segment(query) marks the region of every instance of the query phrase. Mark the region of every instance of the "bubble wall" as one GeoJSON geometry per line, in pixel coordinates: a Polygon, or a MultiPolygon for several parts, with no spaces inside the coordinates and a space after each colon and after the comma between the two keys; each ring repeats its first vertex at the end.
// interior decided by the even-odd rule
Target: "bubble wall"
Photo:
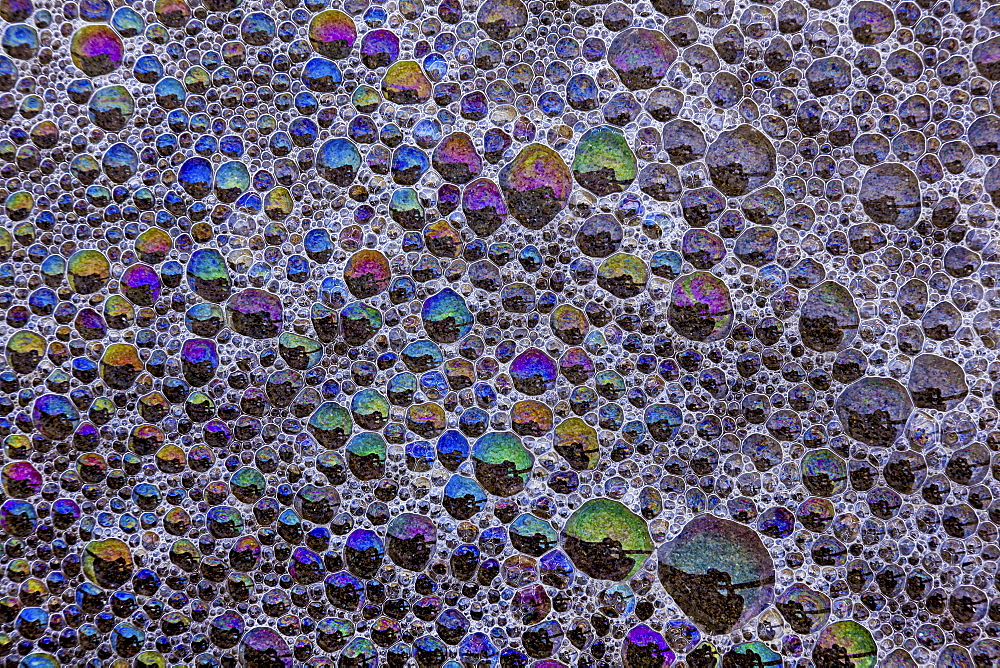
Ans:
{"type": "Polygon", "coordinates": [[[1000,668],[1000,234],[1000,4],[974,0],[0,0],[0,668],[1000,668]]]}

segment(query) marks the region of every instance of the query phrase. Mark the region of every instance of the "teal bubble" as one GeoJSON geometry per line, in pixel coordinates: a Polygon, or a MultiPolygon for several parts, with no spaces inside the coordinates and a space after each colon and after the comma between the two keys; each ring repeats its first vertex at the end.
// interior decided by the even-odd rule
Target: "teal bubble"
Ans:
{"type": "Polygon", "coordinates": [[[215,195],[220,202],[229,203],[234,202],[250,188],[251,180],[249,170],[243,162],[233,160],[220,165],[215,175],[215,195]]]}
{"type": "Polygon", "coordinates": [[[200,249],[191,254],[187,267],[187,276],[189,287],[202,298],[212,302],[220,303],[228,299],[232,288],[232,284],[225,260],[219,251],[214,249],[200,249]]]}
{"type": "Polygon", "coordinates": [[[337,403],[328,401],[320,405],[309,419],[307,427],[315,439],[322,445],[329,448],[338,448],[345,445],[353,430],[353,421],[349,411],[337,403]]]}
{"type": "Polygon", "coordinates": [[[474,319],[466,303],[465,299],[451,288],[445,288],[439,292],[429,297],[424,301],[421,312],[424,328],[430,338],[439,343],[453,343],[466,336],[472,331],[474,319]]]}
{"type": "Polygon", "coordinates": [[[387,452],[385,440],[379,434],[370,432],[362,432],[352,437],[346,447],[348,466],[356,478],[363,481],[379,479],[385,475],[385,467],[387,459],[387,452]]]}
{"type": "Polygon", "coordinates": [[[491,432],[479,438],[473,446],[472,453],[476,479],[491,494],[504,497],[511,496],[523,490],[531,476],[534,457],[515,434],[507,432],[491,432]]]}
{"type": "Polygon", "coordinates": [[[371,339],[381,328],[383,324],[382,314],[379,310],[361,301],[348,304],[340,313],[341,329],[344,340],[350,345],[359,346],[371,339]]]}

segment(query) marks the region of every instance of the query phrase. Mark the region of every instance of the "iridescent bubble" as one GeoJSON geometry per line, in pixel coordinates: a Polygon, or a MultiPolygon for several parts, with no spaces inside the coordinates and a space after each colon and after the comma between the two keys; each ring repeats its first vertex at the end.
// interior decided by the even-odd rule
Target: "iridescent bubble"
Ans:
{"type": "Polygon", "coordinates": [[[391,279],[391,271],[388,260],[380,251],[372,249],[365,249],[354,253],[348,260],[344,268],[344,280],[352,294],[357,298],[362,299],[374,296],[386,290],[391,279]]]}
{"type": "Polygon", "coordinates": [[[525,4],[519,0],[487,0],[480,5],[476,18],[479,27],[493,39],[500,41],[504,41],[518,36],[523,32],[528,20],[528,13],[525,4]]]}
{"type": "Polygon", "coordinates": [[[483,510],[487,500],[486,494],[481,485],[473,479],[456,474],[451,477],[445,486],[442,504],[446,511],[454,518],[460,520],[466,520],[470,519],[483,510]]]}
{"type": "Polygon", "coordinates": [[[478,439],[472,449],[472,456],[477,480],[490,493],[498,496],[507,497],[518,493],[524,489],[531,475],[534,457],[525,447],[515,434],[503,432],[493,432],[485,435],[478,439]]]}
{"type": "Polygon", "coordinates": [[[688,339],[696,341],[715,341],[727,336],[732,327],[734,314],[729,289],[722,280],[707,272],[696,272],[678,279],[673,283],[668,321],[677,333],[688,339]]]}
{"type": "Polygon", "coordinates": [[[251,182],[249,170],[243,162],[233,160],[222,164],[217,170],[215,176],[214,192],[219,202],[230,203],[235,202],[250,188],[251,182]]]}
{"type": "Polygon", "coordinates": [[[31,414],[31,421],[36,431],[45,438],[53,440],[63,440],[72,434],[80,424],[80,416],[78,410],[65,396],[53,394],[43,394],[34,401],[31,414]]]}
{"type": "Polygon", "coordinates": [[[145,22],[140,14],[130,7],[121,7],[117,9],[112,17],[111,24],[115,31],[123,37],[129,38],[139,36],[144,30],[146,26],[145,22]]]}
{"type": "Polygon", "coordinates": [[[649,277],[648,270],[645,263],[638,256],[626,253],[617,253],[605,259],[601,264],[597,273],[597,279],[598,285],[617,297],[625,299],[637,296],[645,290],[649,277]]]}
{"type": "Polygon", "coordinates": [[[360,56],[363,63],[371,69],[389,66],[398,59],[400,52],[399,38],[393,32],[383,29],[368,32],[362,39],[360,47],[360,56]]]}
{"type": "Polygon", "coordinates": [[[574,470],[586,470],[596,468],[600,460],[600,449],[597,431],[582,419],[578,417],[572,417],[560,423],[554,431],[554,447],[557,453],[565,459],[574,470]]]}
{"type": "Polygon", "coordinates": [[[645,28],[632,28],[619,33],[608,48],[607,62],[615,71],[624,85],[631,90],[655,88],[662,81],[671,65],[677,57],[677,50],[662,32],[645,28]]]}
{"type": "Polygon", "coordinates": [[[104,254],[96,250],[81,250],[71,255],[67,263],[67,276],[70,287],[79,294],[91,294],[103,289],[110,279],[110,263],[104,254]]]}
{"type": "Polygon", "coordinates": [[[340,69],[333,61],[320,57],[314,57],[307,61],[302,70],[301,79],[309,90],[324,93],[334,92],[344,79],[340,69]]]}
{"type": "Polygon", "coordinates": [[[850,619],[833,623],[823,629],[813,650],[813,660],[818,664],[827,664],[848,665],[854,668],[871,668],[876,665],[878,652],[876,644],[869,630],[857,622],[850,619]]]}
{"type": "Polygon", "coordinates": [[[3,467],[2,478],[4,489],[9,495],[15,498],[28,498],[38,493],[41,489],[43,482],[43,477],[33,465],[27,462],[12,462],[3,467]]]}
{"type": "Polygon", "coordinates": [[[371,480],[383,477],[385,473],[385,463],[387,458],[385,441],[378,434],[368,433],[360,433],[351,438],[346,447],[348,465],[354,475],[360,480],[371,480]]]}
{"type": "Polygon", "coordinates": [[[787,588],[776,600],[775,606],[794,631],[801,634],[811,634],[817,631],[827,623],[831,614],[831,599],[824,594],[814,590],[804,584],[798,583],[787,588]]]}
{"type": "Polygon", "coordinates": [[[122,585],[130,579],[133,573],[133,557],[130,549],[127,544],[115,537],[89,542],[83,551],[82,564],[83,573],[90,581],[99,586],[113,589],[122,585]]]}
{"type": "Polygon", "coordinates": [[[555,361],[544,352],[536,348],[529,348],[517,356],[510,364],[510,375],[515,388],[519,391],[530,396],[536,396],[554,388],[558,372],[555,361]]]}
{"type": "Polygon", "coordinates": [[[316,52],[328,58],[335,59],[345,58],[350,54],[357,37],[357,30],[353,20],[346,13],[333,9],[329,9],[316,14],[310,22],[308,34],[310,43],[316,52]]]}
{"type": "Polygon", "coordinates": [[[387,100],[396,104],[407,105],[421,104],[430,99],[433,87],[418,62],[410,60],[404,60],[393,63],[387,70],[382,80],[382,93],[387,100]]]}
{"type": "Polygon", "coordinates": [[[506,202],[497,184],[488,178],[481,178],[474,181],[465,187],[462,196],[462,209],[470,227],[478,236],[486,237],[494,233],[503,223],[508,213],[506,202]]]}
{"type": "Polygon", "coordinates": [[[188,283],[191,289],[202,298],[212,302],[220,303],[228,299],[231,293],[232,283],[225,260],[219,251],[214,249],[200,249],[191,254],[187,267],[187,273],[188,283]]]}
{"type": "Polygon", "coordinates": [[[8,363],[15,372],[21,374],[28,374],[35,370],[44,357],[47,346],[46,339],[34,332],[22,330],[13,333],[8,339],[6,345],[6,358],[8,363]]]}
{"type": "Polygon", "coordinates": [[[157,19],[166,26],[174,28],[183,27],[191,17],[192,11],[186,0],[156,0],[154,4],[154,9],[157,19]]]}
{"type": "Polygon", "coordinates": [[[774,599],[774,569],[771,557],[756,533],[747,527],[709,515],[703,515],[688,523],[676,538],[659,548],[659,579],[673,600],[694,623],[710,634],[725,633],[741,627],[764,610],[774,599]]]}
{"type": "Polygon", "coordinates": [[[340,314],[341,331],[345,341],[351,345],[360,345],[371,339],[381,329],[383,322],[382,314],[379,310],[363,302],[353,302],[345,307],[340,314]]]}
{"type": "Polygon", "coordinates": [[[574,512],[566,522],[562,531],[563,548],[578,569],[595,579],[621,581],[629,578],[639,571],[646,559],[655,549],[645,522],[619,502],[608,499],[590,499],[574,512]]]}
{"type": "Polygon", "coordinates": [[[907,388],[915,406],[921,408],[927,408],[945,411],[955,409],[969,393],[965,372],[958,363],[938,355],[922,354],[914,359],[911,368],[907,388]]]}
{"type": "Polygon", "coordinates": [[[610,214],[597,214],[587,219],[580,227],[576,237],[577,245],[583,253],[591,257],[606,257],[617,251],[621,244],[624,235],[622,225],[616,217],[610,214]]]}
{"type": "Polygon", "coordinates": [[[453,343],[466,336],[471,332],[474,320],[465,300],[451,288],[446,288],[429,297],[424,301],[421,311],[421,316],[425,330],[431,339],[440,343],[453,343]]]}
{"type": "Polygon", "coordinates": [[[466,133],[456,132],[445,137],[435,149],[432,158],[433,167],[445,180],[458,184],[465,184],[478,176],[482,170],[483,164],[470,136],[466,133]]]}
{"type": "Polygon", "coordinates": [[[637,173],[635,156],[630,148],[623,132],[615,128],[607,127],[597,127],[585,133],[577,146],[572,166],[573,176],[580,185],[599,196],[603,196],[623,191],[635,180],[637,173]]]}
{"type": "Polygon", "coordinates": [[[232,296],[226,304],[227,317],[233,330],[240,334],[256,339],[262,339],[271,338],[279,335],[283,325],[283,308],[281,300],[277,295],[255,288],[248,288],[232,296]]]}
{"type": "Polygon", "coordinates": [[[356,177],[361,165],[361,157],[356,146],[350,140],[342,138],[330,140],[323,144],[317,156],[317,170],[322,177],[328,181],[342,187],[350,185],[356,177]]]}
{"type": "Polygon", "coordinates": [[[780,655],[764,643],[758,642],[748,642],[734,646],[723,655],[723,664],[726,665],[750,663],[754,665],[775,666],[781,667],[785,663],[780,655]]]}
{"type": "Polygon", "coordinates": [[[329,448],[335,448],[343,446],[351,435],[353,428],[353,422],[349,411],[342,406],[334,402],[324,402],[316,410],[309,419],[307,427],[315,439],[322,445],[329,448]]]}
{"type": "Polygon", "coordinates": [[[560,155],[547,146],[535,143],[523,148],[511,162],[501,169],[498,180],[512,216],[528,229],[540,229],[553,219],[566,206],[572,187],[572,179],[570,171],[560,155]]]}
{"type": "Polygon", "coordinates": [[[99,127],[110,132],[115,132],[125,127],[135,111],[134,99],[126,87],[119,85],[110,85],[96,90],[90,98],[88,106],[88,113],[90,121],[99,127]]]}
{"type": "Polygon", "coordinates": [[[292,652],[285,640],[274,630],[264,627],[258,627],[245,632],[239,643],[239,655],[241,663],[247,666],[267,666],[271,668],[292,668],[293,662],[292,652]]]}
{"type": "Polygon", "coordinates": [[[390,169],[394,182],[400,185],[416,185],[430,166],[430,161],[423,151],[415,147],[407,145],[402,145],[393,152],[390,169]]]}
{"type": "Polygon", "coordinates": [[[542,436],[552,429],[553,417],[551,409],[544,403],[532,400],[524,400],[515,403],[510,411],[511,429],[520,436],[542,436]]]}
{"type": "Polygon", "coordinates": [[[197,199],[202,199],[211,194],[214,182],[214,170],[211,162],[205,158],[193,157],[184,161],[179,168],[177,177],[180,184],[188,194],[197,199]]]}
{"type": "Polygon", "coordinates": [[[38,516],[34,505],[26,501],[17,499],[9,499],[0,506],[0,529],[11,536],[20,537],[27,537],[32,535],[37,528],[38,516]]]}
{"type": "Polygon", "coordinates": [[[0,39],[0,45],[11,58],[22,60],[29,60],[35,57],[39,48],[39,41],[37,32],[32,26],[22,23],[17,23],[6,27],[0,39]]]}
{"type": "Polygon", "coordinates": [[[134,264],[125,270],[119,279],[120,289],[126,298],[138,306],[152,306],[159,297],[162,287],[160,278],[155,269],[146,264],[134,264]]]}
{"type": "Polygon", "coordinates": [[[73,62],[87,77],[95,77],[110,73],[117,69],[121,65],[124,55],[124,46],[121,39],[116,32],[106,25],[84,25],[75,31],[71,41],[70,50],[73,62]]]}
{"type": "Polygon", "coordinates": [[[5,0],[0,6],[0,18],[10,23],[17,23],[27,20],[35,10],[31,0],[5,0]]]}
{"type": "Polygon", "coordinates": [[[437,530],[433,522],[425,516],[411,513],[403,513],[391,519],[386,529],[386,551],[391,560],[399,567],[412,571],[418,571],[422,570],[433,553],[437,542],[437,530]]]}
{"type": "Polygon", "coordinates": [[[826,448],[809,452],[802,458],[800,466],[803,483],[810,492],[819,496],[828,497],[842,493],[847,490],[848,474],[847,465],[843,459],[826,448]]]}

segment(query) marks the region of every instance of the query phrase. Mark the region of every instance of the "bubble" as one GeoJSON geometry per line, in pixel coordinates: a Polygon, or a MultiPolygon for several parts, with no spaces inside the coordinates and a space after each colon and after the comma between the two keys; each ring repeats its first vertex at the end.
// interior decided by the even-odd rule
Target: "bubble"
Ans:
{"type": "Polygon", "coordinates": [[[927,408],[945,411],[957,407],[968,394],[964,370],[955,362],[936,355],[924,354],[917,356],[913,361],[907,386],[915,406],[919,408],[927,408]]]}
{"type": "Polygon", "coordinates": [[[861,189],[858,196],[866,214],[876,223],[882,225],[894,225],[900,229],[907,229],[913,226],[920,214],[921,210],[918,181],[916,175],[904,165],[896,163],[885,163],[874,166],[866,172],[861,184],[861,189]]]}
{"type": "Polygon", "coordinates": [[[662,32],[643,28],[632,28],[618,34],[608,48],[608,63],[613,68],[624,85],[631,90],[655,88],[666,75],[669,68],[677,57],[677,50],[662,32]]]}
{"type": "Polygon", "coordinates": [[[733,310],[729,290],[723,282],[713,275],[706,272],[697,272],[680,278],[674,282],[671,292],[671,301],[668,317],[671,325],[677,333],[686,338],[697,341],[713,341],[725,337],[731,329],[733,320],[733,310]]]}
{"type": "Polygon", "coordinates": [[[89,120],[102,129],[111,132],[118,131],[125,127],[135,111],[135,102],[128,89],[120,85],[110,85],[96,90],[90,98],[88,106],[89,120]]]}
{"type": "Polygon", "coordinates": [[[122,585],[131,577],[134,569],[132,553],[128,546],[121,540],[113,538],[89,542],[83,552],[82,567],[84,575],[91,581],[101,587],[114,588],[122,585]]]}
{"type": "Polygon", "coordinates": [[[761,132],[744,123],[733,130],[721,132],[716,140],[709,146],[705,158],[713,184],[726,195],[733,196],[743,195],[765,184],[774,177],[776,166],[776,152],[770,141],[761,132]]]}
{"type": "Polygon", "coordinates": [[[608,127],[599,127],[585,133],[577,146],[572,166],[573,176],[581,186],[600,196],[621,192],[629,186],[636,177],[636,161],[624,135],[620,130],[608,127]]]}
{"type": "Polygon", "coordinates": [[[674,662],[675,655],[662,635],[645,624],[641,624],[631,629],[624,640],[622,650],[622,663],[627,668],[634,668],[638,666],[668,666],[674,662]]]}
{"type": "Polygon", "coordinates": [[[98,24],[84,26],[76,30],[72,37],[70,50],[73,62],[87,77],[96,77],[108,74],[115,71],[122,63],[124,56],[124,44],[116,32],[109,26],[98,24]]]}
{"type": "Polygon", "coordinates": [[[677,537],[659,548],[659,578],[673,600],[696,625],[710,633],[723,633],[742,626],[765,609],[773,599],[774,569],[771,557],[757,535],[752,530],[730,521],[706,515],[690,521],[677,537]]]}
{"type": "Polygon", "coordinates": [[[477,25],[491,38],[500,41],[508,40],[518,36],[522,33],[528,21],[528,13],[525,4],[519,0],[487,0],[479,7],[476,17],[477,25]]]}
{"type": "Polygon", "coordinates": [[[413,571],[420,571],[431,557],[437,541],[437,531],[433,522],[427,517],[411,513],[402,513],[391,520],[386,529],[386,551],[391,560],[399,567],[413,571]]]}
{"type": "Polygon", "coordinates": [[[471,453],[474,465],[476,478],[483,488],[491,494],[503,497],[511,496],[522,491],[530,478],[534,457],[524,446],[519,438],[513,434],[504,432],[493,432],[484,435],[475,442],[471,453]]]}
{"type": "Polygon", "coordinates": [[[820,352],[845,349],[856,336],[860,320],[852,295],[844,286],[832,281],[827,281],[810,291],[802,307],[799,323],[799,330],[803,343],[809,347],[820,352]]]}
{"type": "Polygon", "coordinates": [[[100,251],[92,250],[83,250],[72,254],[67,262],[67,276],[70,287],[79,294],[91,294],[99,291],[106,285],[110,278],[110,264],[107,258],[100,251]]]}
{"type": "Polygon", "coordinates": [[[869,630],[857,622],[850,620],[846,620],[833,623],[822,630],[813,652],[814,660],[818,662],[823,661],[836,661],[860,668],[867,668],[875,665],[878,653],[876,645],[869,630]]]}
{"type": "Polygon", "coordinates": [[[421,104],[430,99],[432,91],[431,83],[417,62],[410,60],[402,60],[394,63],[387,69],[382,80],[382,93],[389,102],[402,105],[414,105],[421,104]]]}
{"type": "Polygon", "coordinates": [[[254,288],[248,288],[232,296],[226,304],[227,317],[233,330],[242,335],[256,339],[263,339],[275,337],[280,333],[283,325],[283,308],[279,297],[266,291],[254,288]]]}
{"type": "Polygon", "coordinates": [[[332,139],[323,144],[317,158],[317,169],[321,176],[328,181],[342,187],[346,187],[354,181],[361,164],[361,158],[357,148],[352,142],[346,139],[332,139]]]}
{"type": "Polygon", "coordinates": [[[449,135],[442,140],[433,153],[432,163],[435,170],[445,179],[455,184],[465,184],[477,177],[483,169],[483,164],[470,136],[465,133],[457,132],[449,135]]]}
{"type": "Polygon", "coordinates": [[[541,144],[532,144],[522,149],[512,161],[501,170],[498,179],[511,215],[528,229],[540,229],[553,219],[566,206],[572,187],[572,181],[569,169],[558,153],[541,144]]]}
{"type": "Polygon", "coordinates": [[[858,380],[845,388],[836,401],[835,409],[848,435],[855,439],[872,446],[885,447],[892,444],[902,433],[903,428],[913,408],[913,404],[905,388],[895,380],[888,378],[871,377],[858,380]]]}
{"type": "Polygon", "coordinates": [[[647,557],[653,552],[654,547],[646,524],[640,517],[632,513],[621,503],[607,499],[593,499],[586,502],[570,516],[563,528],[561,538],[564,549],[576,567],[591,577],[598,579],[620,581],[630,577],[640,570],[647,557]]]}
{"type": "Polygon", "coordinates": [[[275,630],[264,627],[257,627],[247,631],[239,641],[239,659],[247,665],[266,665],[286,668],[290,668],[293,664],[292,652],[283,638],[275,630]]]}
{"type": "Polygon", "coordinates": [[[452,343],[471,333],[473,322],[473,317],[464,299],[456,292],[450,288],[446,288],[424,300],[421,312],[421,316],[425,330],[431,339],[440,343],[452,343]]]}

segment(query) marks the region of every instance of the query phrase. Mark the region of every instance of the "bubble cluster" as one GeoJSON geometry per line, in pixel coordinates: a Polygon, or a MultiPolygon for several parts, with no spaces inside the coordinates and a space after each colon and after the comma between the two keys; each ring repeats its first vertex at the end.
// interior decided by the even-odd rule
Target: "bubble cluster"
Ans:
{"type": "Polygon", "coordinates": [[[7,668],[233,668],[612,668],[1000,666],[1000,241],[1000,8],[975,0],[189,0],[0,0],[0,488],[0,662],[7,668]]]}

